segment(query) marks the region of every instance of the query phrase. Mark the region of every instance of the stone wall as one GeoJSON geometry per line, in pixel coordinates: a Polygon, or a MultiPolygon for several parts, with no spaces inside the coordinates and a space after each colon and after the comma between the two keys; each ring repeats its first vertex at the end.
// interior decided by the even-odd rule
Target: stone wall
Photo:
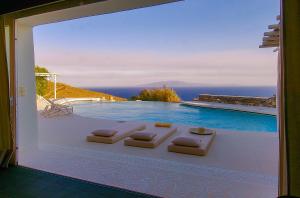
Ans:
{"type": "Polygon", "coordinates": [[[269,98],[265,97],[254,97],[236,96],[216,95],[204,94],[202,94],[197,97],[199,98],[195,98],[194,101],[214,102],[218,103],[231,104],[245,105],[254,106],[272,107],[276,107],[276,98],[277,97],[273,96],[269,98]]]}

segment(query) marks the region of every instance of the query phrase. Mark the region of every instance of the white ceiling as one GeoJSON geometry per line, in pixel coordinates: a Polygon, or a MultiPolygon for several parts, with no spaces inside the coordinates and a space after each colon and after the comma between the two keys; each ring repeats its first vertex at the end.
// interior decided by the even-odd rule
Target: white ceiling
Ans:
{"type": "Polygon", "coordinates": [[[58,22],[68,20],[84,17],[104,14],[122,11],[151,6],[179,1],[181,0],[107,0],[107,1],[89,4],[70,8],[41,14],[31,16],[17,19],[17,23],[22,25],[35,26],[45,24],[58,22]]]}

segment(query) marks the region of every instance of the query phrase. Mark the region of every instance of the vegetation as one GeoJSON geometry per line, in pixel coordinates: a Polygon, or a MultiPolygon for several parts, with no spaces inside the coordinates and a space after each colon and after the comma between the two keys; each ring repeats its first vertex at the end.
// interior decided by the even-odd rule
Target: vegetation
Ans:
{"type": "Polygon", "coordinates": [[[163,88],[147,89],[142,90],[139,94],[138,96],[135,96],[130,99],[134,100],[151,101],[174,102],[180,102],[181,100],[180,98],[174,90],[170,88],[164,87],[163,88]]]}
{"type": "MultiPolygon", "coordinates": [[[[109,100],[113,99],[116,101],[126,101],[127,99],[119,97],[113,96],[112,95],[99,92],[96,92],[84,89],[73,87],[69,85],[62,83],[57,83],[56,88],[57,86],[57,92],[56,90],[57,98],[106,98],[104,99],[109,100]]],[[[46,93],[44,96],[46,98],[54,98],[54,83],[49,81],[46,93]]]]}
{"type": "MultiPolygon", "coordinates": [[[[48,83],[47,77],[37,76],[36,79],[36,88],[37,94],[43,96],[45,95],[47,91],[48,83]]],[[[35,68],[35,73],[49,73],[49,72],[46,68],[37,66],[35,68]]]]}
{"type": "MultiPolygon", "coordinates": [[[[57,83],[56,85],[57,91],[56,89],[57,98],[102,98],[108,100],[122,101],[126,101],[127,99],[119,97],[113,96],[112,95],[99,92],[96,92],[79,88],[73,87],[69,85],[61,83],[57,83]]],[[[36,77],[36,89],[37,95],[40,95],[46,98],[54,98],[54,83],[52,82],[47,80],[47,77],[36,77]]],[[[35,73],[49,73],[49,72],[46,68],[37,66],[35,68],[35,73]]]]}

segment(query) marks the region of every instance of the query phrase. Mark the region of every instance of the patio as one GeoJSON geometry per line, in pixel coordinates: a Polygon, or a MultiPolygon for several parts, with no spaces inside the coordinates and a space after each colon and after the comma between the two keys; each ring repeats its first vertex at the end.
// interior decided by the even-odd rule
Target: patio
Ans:
{"type": "Polygon", "coordinates": [[[203,157],[172,153],[167,151],[167,146],[174,137],[188,128],[187,126],[178,126],[178,131],[157,148],[153,149],[147,149],[123,146],[123,140],[111,145],[86,142],[85,138],[92,130],[116,123],[116,121],[100,120],[73,115],[59,118],[38,118],[39,128],[38,140],[39,145],[37,150],[28,150],[20,148],[19,153],[19,164],[24,166],[98,183],[164,197],[265,197],[275,197],[277,193],[278,161],[278,135],[270,133],[242,132],[236,132],[217,130],[217,135],[207,156],[203,157]]]}

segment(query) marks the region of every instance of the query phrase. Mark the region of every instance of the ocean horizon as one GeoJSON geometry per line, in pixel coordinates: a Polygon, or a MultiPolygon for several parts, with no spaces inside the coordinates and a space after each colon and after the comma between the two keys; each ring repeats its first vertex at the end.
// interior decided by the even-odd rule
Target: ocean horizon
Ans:
{"type": "MultiPolygon", "coordinates": [[[[263,97],[270,97],[276,94],[276,86],[266,86],[262,87],[254,86],[252,87],[173,87],[173,88],[181,99],[187,101],[193,100],[195,98],[200,94],[205,94],[226,95],[242,96],[263,97]]],[[[93,91],[106,93],[112,95],[129,99],[133,96],[135,96],[139,94],[141,90],[145,89],[149,89],[151,87],[86,87],[84,88],[93,91]]]]}

